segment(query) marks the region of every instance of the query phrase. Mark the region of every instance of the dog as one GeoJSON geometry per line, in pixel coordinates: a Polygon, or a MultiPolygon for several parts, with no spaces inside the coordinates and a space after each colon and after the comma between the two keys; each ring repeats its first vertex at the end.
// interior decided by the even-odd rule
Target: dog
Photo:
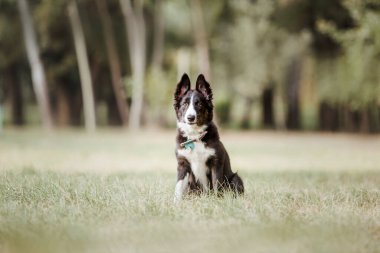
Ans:
{"type": "Polygon", "coordinates": [[[177,121],[177,126],[176,147],[175,152],[178,164],[177,169],[177,182],[175,188],[175,201],[179,201],[188,193],[215,192],[218,196],[226,190],[232,190],[235,194],[244,194],[244,185],[242,180],[237,174],[232,172],[228,153],[220,140],[217,128],[213,121],[213,94],[210,85],[202,74],[197,77],[195,89],[191,89],[191,84],[188,76],[185,72],[177,85],[174,95],[174,105],[177,121]]]}

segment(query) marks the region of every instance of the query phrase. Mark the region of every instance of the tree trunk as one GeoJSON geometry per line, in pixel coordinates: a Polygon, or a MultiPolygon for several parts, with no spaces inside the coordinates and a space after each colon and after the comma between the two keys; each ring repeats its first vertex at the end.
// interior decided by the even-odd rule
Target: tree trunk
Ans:
{"type": "Polygon", "coordinates": [[[81,93],[79,89],[77,92],[73,92],[72,89],[69,93],[68,91],[69,96],[68,99],[69,99],[70,111],[70,123],[75,126],[81,126],[82,124],[81,120],[82,120],[83,103],[81,93]]]}
{"type": "Polygon", "coordinates": [[[375,104],[373,110],[374,108],[373,113],[373,119],[375,128],[375,132],[378,133],[380,132],[380,106],[379,106],[375,104]]]}
{"type": "Polygon", "coordinates": [[[96,127],[95,111],[95,107],[93,91],[92,82],[88,60],[87,52],[84,35],[82,27],[76,2],[75,0],[71,0],[68,5],[68,14],[73,34],[74,41],[77,59],[79,67],[79,72],[81,81],[83,101],[84,111],[85,126],[87,131],[94,131],[96,127]]]}
{"type": "Polygon", "coordinates": [[[341,108],[342,120],[342,124],[341,129],[344,131],[350,132],[354,131],[354,126],[352,120],[350,107],[346,105],[342,105],[341,108]]]}
{"type": "Polygon", "coordinates": [[[332,105],[331,108],[331,131],[333,131],[335,132],[339,130],[340,124],[340,119],[339,110],[337,105],[332,105]]]}
{"type": "Polygon", "coordinates": [[[370,114],[368,108],[365,107],[361,109],[360,114],[360,120],[359,131],[362,133],[369,133],[370,131],[370,114]]]}
{"type": "Polygon", "coordinates": [[[211,72],[208,41],[206,29],[203,16],[202,8],[200,0],[190,0],[191,10],[192,23],[193,27],[193,33],[195,37],[195,45],[197,54],[198,64],[199,71],[205,75],[206,79],[210,81],[212,79],[211,72]]]}
{"type": "Polygon", "coordinates": [[[28,59],[31,70],[33,87],[35,93],[38,106],[42,123],[45,129],[51,129],[53,126],[53,124],[47,87],[45,72],[39,54],[40,54],[32,19],[29,7],[27,0],[17,0],[19,13],[20,13],[21,20],[24,37],[24,41],[26,49],[28,59]]]}
{"type": "Polygon", "coordinates": [[[4,90],[0,89],[0,133],[2,132],[4,121],[4,117],[3,108],[4,102],[4,98],[3,94],[4,90]]]}
{"type": "Polygon", "coordinates": [[[344,128],[345,130],[350,132],[354,132],[358,131],[358,112],[351,109],[349,105],[346,105],[345,107],[344,120],[344,128]]]}
{"type": "Polygon", "coordinates": [[[67,126],[71,123],[70,110],[70,102],[69,97],[67,91],[67,89],[63,83],[57,83],[57,95],[56,102],[57,100],[56,109],[56,121],[59,126],[67,126]]]}
{"type": "Polygon", "coordinates": [[[359,129],[360,121],[360,112],[357,110],[352,110],[351,114],[352,120],[354,126],[354,130],[356,133],[359,129]]]}
{"type": "Polygon", "coordinates": [[[370,132],[373,133],[378,133],[380,130],[380,113],[379,109],[376,104],[377,103],[373,103],[368,106],[368,111],[370,119],[370,132]]]}
{"type": "Polygon", "coordinates": [[[131,0],[120,0],[121,5],[125,21],[125,26],[127,30],[128,43],[132,72],[132,101],[130,113],[129,127],[133,130],[139,129],[141,125],[141,120],[143,105],[144,80],[146,68],[146,46],[145,23],[143,12],[143,4],[142,0],[138,0],[134,1],[134,7],[132,8],[131,0]]]}
{"type": "Polygon", "coordinates": [[[286,82],[287,93],[286,91],[287,99],[287,106],[286,125],[287,129],[296,130],[300,129],[300,120],[299,97],[299,87],[300,83],[301,65],[301,60],[297,55],[291,62],[288,70],[286,82]]]}
{"type": "Polygon", "coordinates": [[[274,93],[274,89],[272,85],[269,85],[269,86],[265,88],[262,94],[261,100],[262,106],[262,126],[265,128],[271,128],[271,129],[275,127],[274,122],[274,112],[273,107],[274,93]]]}
{"type": "Polygon", "coordinates": [[[327,104],[324,102],[320,102],[319,105],[318,118],[319,126],[319,130],[323,131],[327,131],[327,104]]]}
{"type": "Polygon", "coordinates": [[[319,126],[320,130],[325,131],[338,131],[341,124],[340,125],[339,118],[339,110],[337,106],[329,104],[330,103],[325,102],[321,102],[319,106],[319,126]]]}
{"type": "Polygon", "coordinates": [[[108,125],[115,126],[117,126],[121,124],[122,123],[117,110],[117,105],[115,100],[110,96],[110,97],[106,99],[107,113],[107,121],[108,125]]]}
{"type": "Polygon", "coordinates": [[[1,103],[0,104],[0,133],[1,133],[3,129],[3,124],[4,124],[3,120],[4,122],[4,118],[3,113],[4,115],[3,111],[3,107],[1,103]]]}
{"type": "Polygon", "coordinates": [[[248,129],[250,128],[250,124],[252,112],[252,110],[254,99],[249,97],[246,98],[246,103],[242,119],[240,125],[240,127],[243,129],[248,129]]]}
{"type": "Polygon", "coordinates": [[[16,65],[12,64],[6,68],[4,72],[4,78],[5,84],[9,93],[10,102],[11,108],[11,121],[13,125],[15,125],[20,126],[25,124],[23,105],[23,101],[21,84],[18,79],[17,70],[16,65]]]}
{"type": "Polygon", "coordinates": [[[122,124],[126,126],[128,119],[128,107],[126,101],[126,97],[123,83],[122,79],[120,63],[118,56],[115,38],[112,26],[112,21],[108,10],[107,5],[105,0],[96,0],[96,3],[100,18],[103,30],[104,38],[106,46],[107,51],[107,55],[109,63],[114,94],[116,101],[117,107],[120,117],[122,124]]]}
{"type": "Polygon", "coordinates": [[[161,70],[163,61],[164,49],[164,39],[165,41],[164,32],[165,34],[164,25],[164,19],[162,13],[162,1],[160,0],[155,0],[154,22],[154,29],[153,48],[152,63],[153,69],[161,70]]]}

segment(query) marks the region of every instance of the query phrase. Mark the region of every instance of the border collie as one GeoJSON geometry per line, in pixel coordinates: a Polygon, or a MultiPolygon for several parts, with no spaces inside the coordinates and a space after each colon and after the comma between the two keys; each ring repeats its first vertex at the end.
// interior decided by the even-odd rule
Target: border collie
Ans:
{"type": "Polygon", "coordinates": [[[212,100],[213,96],[210,84],[207,82],[202,74],[198,76],[195,89],[191,89],[190,79],[187,74],[183,74],[182,78],[177,85],[174,97],[174,104],[177,120],[176,154],[178,164],[177,171],[177,181],[175,189],[175,201],[181,200],[186,193],[196,193],[214,191],[219,195],[225,190],[229,189],[238,194],[242,194],[244,191],[243,181],[237,174],[232,172],[229,157],[219,137],[217,128],[213,122],[213,105],[212,100]]]}

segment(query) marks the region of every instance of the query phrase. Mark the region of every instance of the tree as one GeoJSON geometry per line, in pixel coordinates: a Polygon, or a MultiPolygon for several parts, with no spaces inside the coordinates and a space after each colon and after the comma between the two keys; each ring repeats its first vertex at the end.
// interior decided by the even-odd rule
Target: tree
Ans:
{"type": "Polygon", "coordinates": [[[114,96],[116,100],[117,106],[122,124],[126,125],[128,118],[128,107],[126,101],[126,97],[122,80],[120,62],[118,56],[116,45],[115,38],[112,26],[112,21],[105,0],[96,0],[96,3],[100,18],[101,22],[107,51],[107,55],[110,69],[114,96]]]}
{"type": "Polygon", "coordinates": [[[202,7],[200,0],[190,0],[192,24],[193,28],[193,32],[195,40],[195,46],[197,54],[198,66],[199,72],[205,75],[206,79],[210,80],[212,79],[211,72],[210,61],[208,41],[206,28],[205,26],[203,14],[202,7]]]}
{"type": "Polygon", "coordinates": [[[284,81],[289,63],[294,56],[295,52],[305,47],[305,40],[304,36],[290,35],[282,28],[280,28],[273,23],[271,19],[275,10],[275,1],[261,0],[254,2],[244,0],[231,3],[233,12],[235,13],[234,21],[228,24],[224,31],[222,40],[228,43],[228,50],[226,50],[227,45],[219,49],[226,66],[224,68],[227,73],[227,80],[235,94],[240,97],[243,102],[241,104],[244,108],[242,111],[240,126],[244,128],[250,127],[253,108],[257,102],[260,102],[261,110],[261,126],[268,128],[275,128],[274,106],[275,92],[281,92],[285,94],[286,88],[282,88],[287,84],[284,81]]]}
{"type": "Polygon", "coordinates": [[[261,98],[262,118],[262,127],[267,128],[274,128],[275,126],[274,111],[274,87],[275,85],[273,81],[269,81],[268,85],[263,89],[261,98]]]}
{"type": "Polygon", "coordinates": [[[127,31],[129,53],[132,71],[132,101],[130,113],[129,127],[133,130],[140,128],[143,105],[143,100],[146,65],[146,45],[145,22],[143,11],[143,0],[138,0],[134,1],[134,5],[133,7],[130,0],[120,0],[120,2],[125,20],[125,27],[127,31]]]}
{"type": "Polygon", "coordinates": [[[292,130],[297,130],[301,128],[300,121],[300,110],[299,99],[300,81],[301,67],[302,65],[300,56],[293,56],[293,59],[290,61],[287,72],[285,84],[287,102],[286,123],[286,128],[292,130]]]}
{"type": "Polygon", "coordinates": [[[23,125],[26,123],[25,118],[25,104],[24,97],[25,82],[21,82],[20,78],[22,71],[26,69],[21,63],[24,61],[24,49],[25,45],[18,43],[14,43],[14,41],[22,41],[23,37],[20,19],[18,14],[17,3],[12,1],[3,1],[0,5],[0,65],[0,104],[5,105],[7,102],[10,106],[11,118],[11,123],[15,125],[23,125]]]}
{"type": "Polygon", "coordinates": [[[17,66],[16,64],[12,64],[8,66],[8,67],[5,71],[4,77],[7,84],[8,91],[10,99],[11,107],[12,120],[12,124],[17,125],[19,126],[24,125],[24,101],[22,95],[22,85],[18,76],[17,66]]]}
{"type": "MultiPolygon", "coordinates": [[[[46,74],[51,102],[51,106],[55,124],[61,127],[71,125],[80,125],[83,117],[83,108],[80,80],[78,70],[78,65],[73,40],[71,34],[72,30],[68,18],[67,11],[61,11],[67,9],[67,0],[44,0],[39,2],[33,8],[36,31],[39,37],[41,57],[43,56],[44,64],[50,67],[46,69],[46,74]]],[[[28,93],[25,91],[26,99],[28,93]]],[[[22,75],[22,68],[20,70],[22,75]]],[[[25,89],[28,87],[22,87],[25,89]]]]}
{"type": "Polygon", "coordinates": [[[154,11],[154,28],[153,43],[152,64],[152,68],[155,69],[159,69],[159,71],[162,67],[164,51],[164,43],[165,39],[164,35],[165,31],[164,19],[162,11],[162,1],[160,0],[155,0],[154,11]]]}
{"type": "Polygon", "coordinates": [[[74,41],[79,69],[80,76],[82,89],[84,112],[85,126],[88,131],[94,131],[96,127],[95,110],[95,106],[93,93],[92,82],[88,60],[87,52],[83,30],[76,2],[76,0],[71,0],[67,6],[68,10],[68,14],[70,22],[72,29],[74,41]]]}
{"type": "Polygon", "coordinates": [[[42,122],[44,128],[49,129],[53,128],[53,123],[52,119],[46,79],[45,72],[42,62],[39,55],[40,54],[39,49],[37,42],[36,35],[33,25],[33,21],[31,16],[29,6],[27,0],[17,0],[18,6],[19,11],[21,19],[24,37],[24,41],[27,53],[29,63],[32,73],[32,79],[33,85],[42,122]]]}
{"type": "Polygon", "coordinates": [[[343,30],[333,24],[320,19],[318,23],[318,28],[320,32],[333,38],[339,45],[341,49],[341,54],[329,60],[319,61],[318,70],[321,77],[318,81],[319,85],[319,95],[321,100],[320,111],[320,126],[322,130],[342,130],[368,132],[376,132],[380,130],[380,106],[378,101],[380,101],[380,72],[378,71],[380,50],[380,30],[378,24],[380,21],[379,13],[380,7],[379,3],[376,8],[375,2],[370,0],[362,1],[349,0],[345,2],[345,6],[356,24],[354,29],[347,29],[343,30]]]}
{"type": "MultiPolygon", "coordinates": [[[[268,67],[268,48],[274,40],[269,38],[271,28],[268,20],[272,10],[269,1],[259,1],[253,4],[248,1],[238,1],[231,3],[233,12],[237,14],[233,22],[227,25],[225,31],[223,40],[229,44],[229,50],[221,49],[223,58],[227,65],[225,68],[228,73],[228,82],[232,84],[232,88],[235,94],[241,98],[243,108],[239,124],[243,128],[249,128],[254,104],[258,101],[260,96],[269,76],[268,67]]],[[[269,50],[277,51],[276,47],[269,50]]],[[[275,34],[281,34],[280,32],[275,34]]]]}

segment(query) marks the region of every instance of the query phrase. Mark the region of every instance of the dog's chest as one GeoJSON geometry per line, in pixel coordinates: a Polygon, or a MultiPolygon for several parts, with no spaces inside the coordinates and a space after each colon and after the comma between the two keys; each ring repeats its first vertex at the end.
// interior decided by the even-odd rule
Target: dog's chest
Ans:
{"type": "Polygon", "coordinates": [[[178,155],[185,157],[188,161],[190,163],[191,169],[196,179],[197,180],[201,183],[204,189],[208,189],[208,185],[207,174],[209,173],[209,169],[206,164],[207,161],[210,157],[215,155],[215,150],[211,148],[206,147],[204,143],[202,142],[196,141],[198,142],[194,142],[194,148],[192,149],[179,149],[178,151],[178,155]]]}

